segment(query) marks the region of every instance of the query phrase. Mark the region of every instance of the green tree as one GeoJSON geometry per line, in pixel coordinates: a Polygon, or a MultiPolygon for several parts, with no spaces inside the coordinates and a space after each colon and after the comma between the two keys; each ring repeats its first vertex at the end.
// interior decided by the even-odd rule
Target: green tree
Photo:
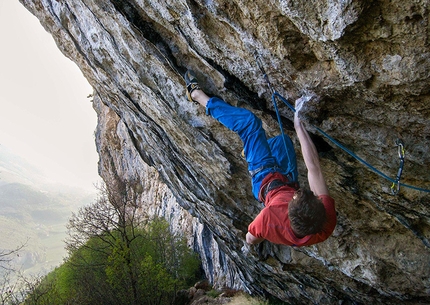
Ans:
{"type": "MultiPolygon", "coordinates": [[[[116,283],[113,288],[117,288],[117,292],[126,292],[129,304],[138,304],[138,286],[136,274],[133,270],[130,247],[134,240],[138,237],[137,228],[142,223],[137,212],[139,207],[137,204],[136,195],[131,186],[118,180],[109,187],[105,185],[99,188],[99,196],[94,204],[80,209],[78,213],[72,215],[68,225],[69,233],[69,238],[66,242],[69,253],[73,253],[81,247],[85,247],[89,249],[90,253],[96,252],[104,257],[105,261],[102,265],[106,270],[106,265],[121,265],[120,270],[114,266],[110,266],[107,271],[110,278],[110,283],[116,283]],[[86,243],[90,239],[98,240],[101,244],[94,247],[94,243],[86,243]],[[112,272],[115,267],[117,272],[112,272]],[[122,289],[118,289],[122,284],[122,289]]],[[[119,293],[119,297],[125,293],[119,293]]]]}
{"type": "Polygon", "coordinates": [[[141,298],[142,304],[154,305],[163,304],[170,304],[174,299],[178,280],[168,273],[165,267],[160,263],[155,262],[150,255],[146,255],[141,263],[141,277],[139,278],[139,282],[141,290],[141,298]]]}
{"type": "Polygon", "coordinates": [[[51,287],[50,291],[41,296],[41,290],[34,289],[34,295],[28,296],[26,304],[44,304],[42,300],[56,300],[51,304],[104,304],[173,304],[177,290],[185,288],[197,279],[200,263],[197,256],[187,246],[186,239],[179,234],[174,234],[165,219],[155,218],[147,222],[143,222],[140,214],[141,208],[136,202],[136,195],[132,189],[124,184],[118,184],[114,189],[119,191],[112,193],[104,187],[95,203],[79,210],[78,214],[73,214],[69,222],[69,237],[66,244],[69,254],[67,261],[44,279],[44,287],[51,287]]]}

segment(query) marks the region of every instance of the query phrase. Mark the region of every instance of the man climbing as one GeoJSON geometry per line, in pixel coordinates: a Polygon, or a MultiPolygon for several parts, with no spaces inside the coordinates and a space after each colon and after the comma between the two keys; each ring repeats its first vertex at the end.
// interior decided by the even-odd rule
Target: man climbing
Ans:
{"type": "Polygon", "coordinates": [[[309,135],[302,124],[296,111],[294,118],[294,125],[301,147],[303,157],[308,173],[309,189],[299,188],[296,157],[293,145],[290,138],[285,134],[285,145],[281,135],[267,140],[265,132],[260,119],[247,109],[231,106],[219,98],[207,96],[201,89],[193,72],[187,70],[185,77],[188,98],[204,107],[207,113],[229,129],[237,133],[243,141],[245,158],[248,164],[248,169],[251,175],[253,192],[256,199],[264,203],[264,208],[249,226],[246,241],[250,244],[257,244],[266,239],[272,243],[296,246],[307,246],[324,241],[330,236],[336,226],[336,217],[334,201],[330,196],[321,170],[317,151],[309,135]]]}

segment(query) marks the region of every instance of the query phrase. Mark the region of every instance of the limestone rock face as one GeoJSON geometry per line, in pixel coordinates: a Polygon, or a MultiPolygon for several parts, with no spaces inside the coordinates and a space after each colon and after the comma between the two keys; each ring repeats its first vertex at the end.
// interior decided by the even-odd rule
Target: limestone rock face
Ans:
{"type": "MultiPolygon", "coordinates": [[[[106,181],[122,180],[133,187],[144,213],[167,217],[175,229],[186,233],[192,246],[200,252],[208,278],[215,286],[228,286],[259,294],[269,293],[289,303],[346,304],[415,304],[430,299],[430,194],[402,186],[397,196],[392,196],[389,182],[335,146],[311,126],[318,126],[377,169],[394,179],[400,165],[395,141],[400,137],[404,141],[406,156],[402,183],[426,189],[430,188],[430,80],[430,8],[427,0],[356,1],[312,0],[308,1],[268,0],[245,1],[241,0],[20,0],[53,36],[62,52],[77,64],[94,89],[94,106],[99,118],[96,140],[100,157],[99,172],[106,181]],[[269,90],[255,62],[254,51],[259,53],[273,87],[292,102],[303,96],[309,99],[302,114],[318,148],[323,169],[337,206],[338,224],[332,237],[323,243],[311,247],[297,248],[264,243],[260,248],[244,248],[244,239],[248,225],[261,209],[260,204],[253,199],[246,164],[240,155],[241,143],[239,138],[186,99],[182,75],[188,69],[194,69],[207,93],[221,97],[232,104],[248,108],[261,117],[269,137],[279,133],[269,90]]],[[[285,130],[298,145],[291,123],[292,111],[280,104],[285,130]]],[[[298,149],[300,184],[306,185],[306,172],[298,149]]]]}

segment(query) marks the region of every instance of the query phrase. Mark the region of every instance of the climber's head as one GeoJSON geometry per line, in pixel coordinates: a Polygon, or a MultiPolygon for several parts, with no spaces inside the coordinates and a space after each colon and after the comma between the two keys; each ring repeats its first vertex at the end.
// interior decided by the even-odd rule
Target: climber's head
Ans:
{"type": "Polygon", "coordinates": [[[320,199],[313,194],[313,192],[308,189],[299,189],[295,194],[291,202],[289,203],[288,210],[291,227],[296,235],[299,237],[303,237],[307,235],[318,233],[322,231],[326,218],[326,214],[324,206],[320,199]]]}

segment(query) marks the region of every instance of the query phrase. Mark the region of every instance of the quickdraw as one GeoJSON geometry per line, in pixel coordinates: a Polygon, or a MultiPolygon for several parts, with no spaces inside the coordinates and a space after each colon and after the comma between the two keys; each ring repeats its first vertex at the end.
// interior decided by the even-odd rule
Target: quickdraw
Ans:
{"type": "Polygon", "coordinates": [[[399,167],[396,178],[391,187],[391,192],[392,190],[393,195],[397,195],[399,193],[401,184],[400,181],[403,170],[404,163],[405,159],[405,153],[404,144],[402,140],[403,139],[396,139],[396,144],[398,148],[398,153],[400,161],[399,167]]]}
{"type": "MultiPolygon", "coordinates": [[[[338,147],[379,175],[392,183],[391,189],[393,195],[397,195],[400,190],[400,186],[401,186],[424,192],[429,192],[430,194],[430,189],[421,188],[406,184],[400,182],[401,176],[402,175],[405,157],[405,151],[403,142],[400,138],[395,142],[398,148],[398,152],[400,161],[399,169],[395,180],[380,171],[370,164],[358,156],[353,152],[344,146],[321,129],[319,127],[312,125],[314,128],[329,140],[338,147]]],[[[279,99],[289,108],[294,112],[296,112],[295,108],[283,97],[274,89],[263,66],[259,53],[255,50],[254,55],[258,67],[263,75],[265,80],[268,85],[269,89],[272,94],[272,99],[275,111],[277,116],[278,122],[282,136],[284,140],[284,145],[287,146],[285,140],[281,118],[279,112],[277,105],[277,99],[279,99]]]]}

